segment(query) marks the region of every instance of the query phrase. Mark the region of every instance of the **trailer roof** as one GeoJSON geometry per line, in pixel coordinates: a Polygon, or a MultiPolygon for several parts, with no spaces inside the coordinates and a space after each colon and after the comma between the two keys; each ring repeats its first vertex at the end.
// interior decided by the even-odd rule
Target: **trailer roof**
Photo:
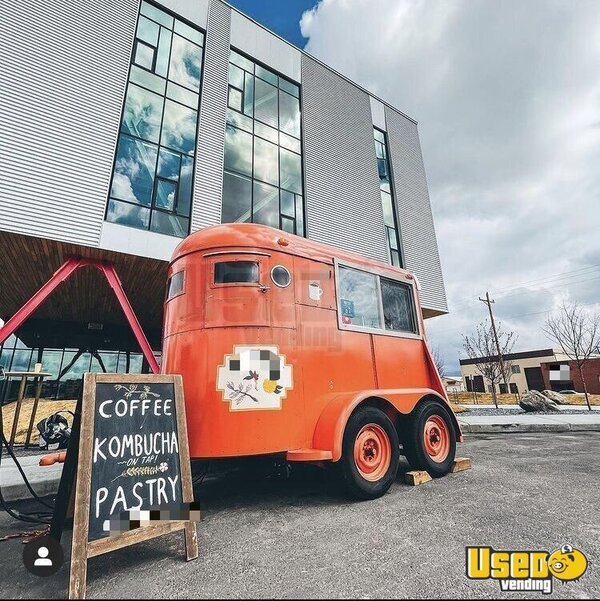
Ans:
{"type": "Polygon", "coordinates": [[[233,223],[210,226],[193,233],[182,241],[175,250],[171,262],[172,263],[183,256],[192,253],[210,250],[258,250],[280,252],[330,264],[336,259],[363,267],[369,271],[389,272],[390,275],[409,274],[408,270],[398,268],[382,261],[366,258],[361,255],[329,245],[291,234],[268,226],[249,223],[233,223]]]}

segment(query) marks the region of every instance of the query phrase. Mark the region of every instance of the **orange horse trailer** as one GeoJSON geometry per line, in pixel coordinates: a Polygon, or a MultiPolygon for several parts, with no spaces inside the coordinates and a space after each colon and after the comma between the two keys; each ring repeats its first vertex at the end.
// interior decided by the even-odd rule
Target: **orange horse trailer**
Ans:
{"type": "Polygon", "coordinates": [[[426,342],[416,277],[405,270],[259,224],[233,224],[208,227],[191,235],[179,244],[170,263],[166,296],[162,371],[183,376],[191,458],[211,459],[283,453],[289,462],[327,462],[336,471],[349,493],[356,498],[375,498],[387,492],[395,478],[401,453],[414,469],[424,469],[436,478],[449,472],[454,459],[457,441],[463,438],[426,342]]]}

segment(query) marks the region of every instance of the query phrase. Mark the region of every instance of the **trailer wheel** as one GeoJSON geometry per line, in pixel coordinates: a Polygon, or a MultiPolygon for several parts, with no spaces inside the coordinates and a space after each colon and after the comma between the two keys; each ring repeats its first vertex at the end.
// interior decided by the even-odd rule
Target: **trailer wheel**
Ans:
{"type": "Polygon", "coordinates": [[[440,477],[449,473],[456,454],[456,433],[448,409],[441,404],[433,401],[426,401],[417,407],[408,418],[404,432],[404,439],[403,444],[406,457],[412,469],[425,470],[433,477],[440,477]]]}
{"type": "Polygon", "coordinates": [[[399,461],[399,441],[396,429],[385,413],[373,407],[364,407],[356,410],[349,419],[344,433],[341,459],[336,465],[343,487],[351,497],[362,500],[375,499],[385,494],[395,480],[399,461]]]}

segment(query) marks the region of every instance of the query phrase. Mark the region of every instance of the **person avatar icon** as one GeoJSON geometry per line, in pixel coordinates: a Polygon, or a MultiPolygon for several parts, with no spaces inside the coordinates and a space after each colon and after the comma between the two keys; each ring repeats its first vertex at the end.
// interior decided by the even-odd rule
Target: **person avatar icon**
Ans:
{"type": "Polygon", "coordinates": [[[52,567],[53,563],[51,559],[48,557],[49,551],[46,546],[39,547],[37,552],[38,556],[34,563],[34,566],[39,567],[52,567]]]}
{"type": "Polygon", "coordinates": [[[64,562],[64,552],[59,542],[53,536],[48,535],[32,539],[24,545],[23,552],[23,563],[26,569],[36,576],[44,577],[51,576],[59,571],[64,562]]]}

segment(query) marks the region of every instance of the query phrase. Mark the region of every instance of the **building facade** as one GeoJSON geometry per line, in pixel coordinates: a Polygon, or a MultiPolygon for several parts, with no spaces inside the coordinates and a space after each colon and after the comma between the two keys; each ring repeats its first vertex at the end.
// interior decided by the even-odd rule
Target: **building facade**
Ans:
{"type": "MultiPolygon", "coordinates": [[[[574,390],[578,392],[583,392],[583,384],[577,365],[561,351],[549,348],[508,354],[503,357],[505,361],[510,363],[511,373],[509,384],[512,393],[517,393],[532,390],[551,390],[559,392],[563,390],[574,390]]],[[[478,392],[491,392],[491,385],[478,370],[477,364],[485,363],[499,360],[495,357],[490,357],[460,360],[461,372],[465,384],[466,390],[478,392]]],[[[600,357],[595,356],[585,363],[583,370],[589,394],[600,394],[600,357]]],[[[502,393],[506,392],[504,384],[496,384],[496,391],[502,393]]]]}
{"type": "MultiPolygon", "coordinates": [[[[2,0],[0,57],[4,66],[0,74],[0,257],[0,318],[8,319],[70,255],[112,261],[153,348],[159,351],[167,263],[179,241],[194,230],[222,222],[253,221],[413,270],[422,285],[423,316],[430,317],[448,312],[416,121],[219,0],[106,0],[101,3],[41,2],[16,3],[2,0]]],[[[137,347],[118,306],[98,272],[87,269],[65,283],[2,349],[0,362],[13,371],[40,362],[56,375],[55,382],[89,370],[143,369],[137,347]]]]}

